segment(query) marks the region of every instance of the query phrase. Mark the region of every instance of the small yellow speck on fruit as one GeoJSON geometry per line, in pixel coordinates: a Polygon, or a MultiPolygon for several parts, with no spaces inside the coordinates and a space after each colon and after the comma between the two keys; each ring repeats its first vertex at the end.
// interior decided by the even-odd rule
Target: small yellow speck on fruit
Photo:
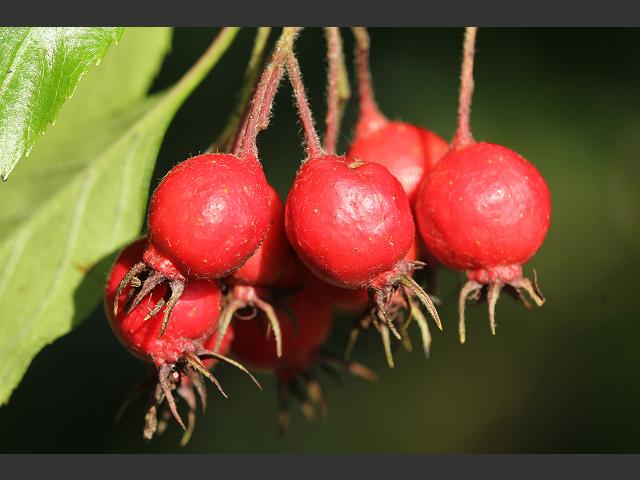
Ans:
{"type": "Polygon", "coordinates": [[[392,246],[394,246],[394,243],[390,241],[389,240],[389,245],[392,246]]]}
{"type": "Polygon", "coordinates": [[[217,160],[213,159],[211,159],[210,162],[212,164],[216,164],[217,162],[217,160]]]}
{"type": "Polygon", "coordinates": [[[364,163],[364,162],[358,159],[357,159],[352,162],[348,164],[348,167],[352,169],[356,169],[365,164],[364,163]]]}
{"type": "Polygon", "coordinates": [[[226,193],[229,193],[229,191],[228,187],[225,186],[223,190],[225,194],[226,193]]]}
{"type": "Polygon", "coordinates": [[[455,183],[454,182],[453,180],[449,180],[448,182],[449,186],[451,186],[455,183]]]}
{"type": "Polygon", "coordinates": [[[479,246],[481,245],[481,242],[478,240],[476,240],[475,243],[478,247],[479,246]]]}
{"type": "Polygon", "coordinates": [[[318,209],[316,208],[314,208],[313,211],[313,213],[317,214],[318,213],[318,209]]]}

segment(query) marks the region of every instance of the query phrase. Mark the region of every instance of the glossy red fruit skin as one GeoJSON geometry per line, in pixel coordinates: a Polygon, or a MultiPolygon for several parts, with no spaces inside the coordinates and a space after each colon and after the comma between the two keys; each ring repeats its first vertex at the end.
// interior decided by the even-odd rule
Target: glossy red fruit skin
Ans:
{"type": "Polygon", "coordinates": [[[480,142],[458,149],[452,150],[442,158],[421,186],[416,203],[416,216],[421,235],[429,251],[445,266],[459,270],[467,270],[470,278],[486,283],[491,280],[500,280],[507,283],[521,276],[521,265],[528,261],[543,243],[549,227],[551,207],[549,190],[543,178],[535,167],[515,152],[505,147],[495,144],[480,142]]]}
{"type": "Polygon", "coordinates": [[[260,164],[256,158],[249,156],[242,158],[230,154],[216,153],[196,156],[178,164],[165,176],[151,197],[148,215],[148,227],[150,244],[144,255],[145,263],[171,280],[179,278],[218,278],[229,274],[241,266],[258,248],[266,235],[270,218],[268,185],[260,164]]]}
{"type": "MultiPolygon", "coordinates": [[[[172,319],[162,337],[158,338],[161,328],[164,309],[146,321],[143,319],[148,313],[167,292],[166,284],[159,285],[128,314],[123,307],[114,318],[113,311],[113,303],[117,286],[131,267],[140,260],[146,244],[146,239],[139,239],[124,249],[114,263],[106,284],[104,299],[105,310],[113,332],[127,350],[142,360],[158,365],[177,362],[184,354],[197,351],[204,340],[214,332],[220,313],[221,291],[217,281],[199,280],[189,281],[180,299],[173,310],[172,319]]],[[[124,289],[120,297],[121,304],[125,305],[130,286],[124,289]]]]}
{"type": "Polygon", "coordinates": [[[337,286],[351,288],[365,286],[379,274],[390,269],[405,256],[414,240],[415,228],[408,199],[398,180],[384,167],[376,163],[362,162],[352,162],[343,157],[328,155],[307,160],[299,171],[288,196],[285,208],[285,226],[289,241],[303,263],[324,280],[337,286]]]}
{"type": "Polygon", "coordinates": [[[285,380],[308,370],[313,364],[319,349],[329,336],[332,325],[332,311],[331,304],[310,291],[305,289],[288,297],[289,306],[295,317],[293,321],[287,311],[280,309],[275,310],[282,330],[283,350],[283,357],[277,358],[271,339],[266,338],[267,320],[260,311],[257,318],[251,321],[239,321],[234,324],[235,337],[232,345],[232,349],[237,359],[257,370],[274,373],[281,379],[285,380]]]}
{"type": "Polygon", "coordinates": [[[268,184],[270,217],[269,227],[265,238],[255,253],[237,270],[229,278],[230,283],[259,286],[266,286],[271,285],[278,280],[286,267],[290,257],[294,255],[291,247],[288,242],[284,226],[284,206],[275,189],[268,184]]]}
{"type": "Polygon", "coordinates": [[[353,160],[357,159],[380,164],[386,167],[401,183],[409,199],[411,205],[414,205],[415,200],[419,186],[425,175],[434,167],[437,162],[448,150],[448,143],[442,138],[433,132],[412,124],[396,121],[389,121],[371,132],[356,135],[346,156],[353,160]]]}

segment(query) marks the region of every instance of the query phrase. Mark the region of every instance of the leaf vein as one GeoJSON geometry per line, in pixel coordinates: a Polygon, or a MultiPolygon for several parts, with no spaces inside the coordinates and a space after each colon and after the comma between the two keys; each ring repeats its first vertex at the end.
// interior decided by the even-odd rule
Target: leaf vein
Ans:
{"type": "MultiPolygon", "coordinates": [[[[67,272],[66,266],[69,262],[73,250],[76,244],[79,232],[81,221],[83,219],[90,192],[97,177],[95,173],[85,178],[81,184],[77,203],[72,216],[66,243],[60,262],[50,283],[50,287],[47,294],[36,307],[33,312],[28,318],[20,332],[14,338],[9,350],[3,357],[9,359],[14,358],[14,353],[19,348],[21,339],[31,332],[32,328],[36,324],[58,290],[62,276],[67,272]]],[[[0,383],[5,383],[8,373],[14,368],[10,361],[3,364],[4,369],[0,371],[0,383]]]]}
{"type": "Polygon", "coordinates": [[[6,75],[2,84],[0,87],[0,96],[3,95],[7,85],[15,72],[14,66],[15,66],[18,55],[23,48],[27,39],[30,35],[34,27],[29,27],[26,32],[24,36],[13,53],[13,56],[9,65],[7,71],[12,73],[6,75]]]}
{"type": "Polygon", "coordinates": [[[0,278],[0,302],[9,282],[11,275],[15,269],[19,260],[23,253],[26,242],[30,236],[30,231],[21,231],[15,239],[15,241],[11,250],[8,254],[8,260],[2,272],[2,276],[0,278]]]}

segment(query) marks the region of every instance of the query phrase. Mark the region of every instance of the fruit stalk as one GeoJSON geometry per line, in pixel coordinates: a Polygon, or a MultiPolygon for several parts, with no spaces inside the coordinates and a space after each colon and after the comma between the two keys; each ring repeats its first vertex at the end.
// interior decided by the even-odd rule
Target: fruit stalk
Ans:
{"type": "Polygon", "coordinates": [[[308,102],[298,61],[294,53],[290,51],[287,56],[286,61],[288,74],[292,85],[298,109],[299,117],[302,124],[306,142],[307,158],[315,158],[324,154],[317,132],[315,128],[312,114],[308,102]]]}
{"type": "Polygon", "coordinates": [[[267,127],[274,97],[282,75],[283,64],[292,50],[294,42],[300,30],[300,27],[284,27],[270,60],[264,69],[259,82],[256,88],[247,119],[247,125],[240,141],[239,151],[248,154],[257,155],[256,139],[259,132],[267,127]]]}
{"type": "Polygon", "coordinates": [[[347,77],[342,40],[340,33],[339,27],[325,27],[325,33],[327,44],[328,71],[327,78],[327,109],[325,122],[326,128],[324,142],[324,149],[329,154],[336,154],[336,147],[340,125],[345,104],[350,96],[350,90],[347,77]]]}
{"type": "Polygon", "coordinates": [[[373,89],[370,68],[370,39],[366,27],[353,27],[352,30],[356,44],[355,52],[360,114],[360,118],[367,118],[367,123],[359,122],[356,127],[357,135],[362,136],[366,135],[383,126],[387,121],[386,117],[380,111],[376,101],[373,89]]]}
{"type": "Polygon", "coordinates": [[[264,55],[268,38],[271,31],[271,27],[259,27],[256,33],[253,47],[250,58],[245,71],[241,89],[236,103],[225,128],[207,150],[207,152],[211,152],[220,150],[225,151],[230,151],[235,144],[242,136],[246,127],[246,120],[251,94],[255,91],[256,83],[264,55]]]}
{"type": "Polygon", "coordinates": [[[458,116],[458,121],[457,130],[452,141],[452,148],[460,149],[475,142],[470,127],[470,114],[472,98],[474,89],[473,68],[475,52],[475,47],[477,27],[466,27],[463,51],[463,56],[461,72],[461,83],[459,95],[458,116]]]}

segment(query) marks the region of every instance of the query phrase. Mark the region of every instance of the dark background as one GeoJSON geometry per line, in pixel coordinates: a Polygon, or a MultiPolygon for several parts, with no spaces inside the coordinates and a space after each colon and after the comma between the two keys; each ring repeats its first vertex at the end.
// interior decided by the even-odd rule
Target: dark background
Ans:
{"type": "MultiPolygon", "coordinates": [[[[0,409],[0,452],[639,452],[640,363],[637,267],[640,263],[639,166],[640,132],[640,29],[488,29],[479,31],[472,124],[476,138],[511,146],[537,166],[547,180],[552,194],[552,224],[545,244],[526,268],[536,267],[547,302],[543,308],[526,312],[506,297],[497,305],[498,335],[489,335],[485,307],[469,307],[467,345],[459,345],[456,334],[456,292],[462,277],[449,271],[441,274],[445,334],[435,333],[430,361],[418,353],[396,353],[396,369],[387,369],[378,339],[372,334],[359,344],[354,356],[381,374],[376,384],[345,377],[344,388],[325,382],[330,408],[329,418],[308,424],[296,410],[289,432],[281,439],[276,433],[274,379],[262,376],[265,392],[258,392],[244,377],[224,366],[218,371],[230,398],[226,401],[210,390],[210,403],[186,449],[178,447],[180,432],[174,423],[163,436],[147,444],[141,439],[143,401],[132,405],[120,424],[113,418],[129,388],[145,371],[145,366],[125,352],[108,329],[101,307],[74,331],[40,352],[7,406],[0,409]]],[[[462,29],[372,29],[372,68],[378,101],[387,116],[423,124],[449,139],[454,131],[462,29]]],[[[252,44],[253,32],[247,29],[175,118],[162,147],[154,184],[173,164],[203,150],[224,126],[252,44]]],[[[285,196],[303,153],[290,90],[286,84],[279,94],[271,128],[260,136],[261,154],[268,179],[285,196]]],[[[214,35],[216,29],[176,29],[173,46],[153,89],[168,87],[195,61],[214,35]]],[[[320,29],[308,29],[299,40],[298,49],[313,108],[321,126],[324,113],[324,44],[320,29]]],[[[349,324],[339,320],[330,347],[341,352],[349,324]]],[[[356,111],[352,98],[345,121],[340,145],[347,146],[356,111]]],[[[350,34],[343,30],[348,53],[352,50],[350,34]]]]}

